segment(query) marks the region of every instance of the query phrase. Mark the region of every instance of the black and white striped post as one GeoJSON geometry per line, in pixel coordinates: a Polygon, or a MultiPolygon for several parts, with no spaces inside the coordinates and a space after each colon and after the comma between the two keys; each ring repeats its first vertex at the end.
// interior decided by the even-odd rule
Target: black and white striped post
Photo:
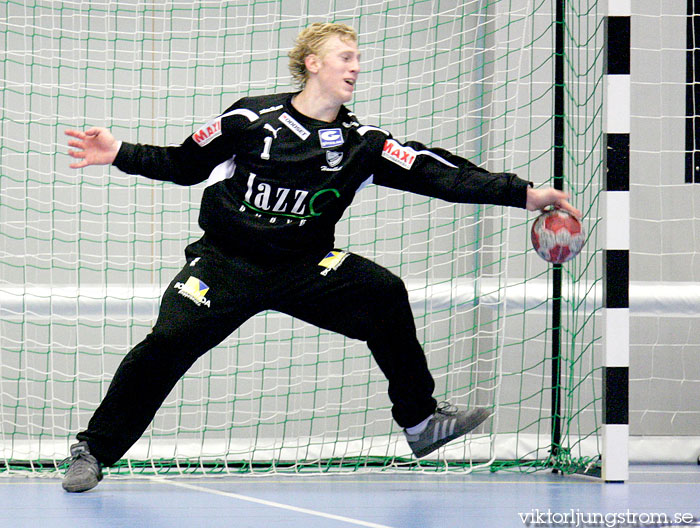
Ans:
{"type": "Polygon", "coordinates": [[[604,253],[603,398],[602,461],[601,476],[607,482],[628,480],[629,400],[629,269],[630,223],[629,174],[630,160],[630,68],[631,0],[608,0],[606,28],[605,117],[606,175],[604,185],[604,253]]]}

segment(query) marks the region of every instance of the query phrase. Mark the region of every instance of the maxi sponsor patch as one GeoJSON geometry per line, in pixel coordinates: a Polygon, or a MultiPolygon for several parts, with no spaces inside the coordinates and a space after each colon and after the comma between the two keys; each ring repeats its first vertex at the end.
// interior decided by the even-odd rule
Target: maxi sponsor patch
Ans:
{"type": "Polygon", "coordinates": [[[205,146],[216,138],[222,135],[221,117],[220,117],[208,123],[195,132],[192,136],[193,140],[201,147],[205,146]]]}
{"type": "Polygon", "coordinates": [[[412,166],[416,158],[416,151],[410,147],[404,146],[392,139],[386,139],[381,156],[393,162],[406,169],[410,169],[412,166]]]}

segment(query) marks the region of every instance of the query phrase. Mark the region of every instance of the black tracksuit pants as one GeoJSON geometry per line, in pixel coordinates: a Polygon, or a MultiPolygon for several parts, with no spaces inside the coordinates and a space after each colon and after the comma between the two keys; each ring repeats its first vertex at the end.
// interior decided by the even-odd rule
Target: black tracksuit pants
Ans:
{"type": "Polygon", "coordinates": [[[320,274],[325,268],[318,266],[326,252],[293,261],[262,263],[248,259],[224,254],[204,237],[186,248],[187,263],[164,293],[158,319],[151,333],[124,357],[103,400],[91,419],[87,429],[77,435],[78,440],[87,440],[92,454],[104,465],[113,465],[139,439],[174,386],[199,357],[217,345],[253,315],[268,309],[284,313],[322,328],[365,341],[388,381],[393,417],[401,427],[412,427],[433,413],[437,405],[432,396],[434,385],[422,348],[417,340],[415,325],[404,283],[385,268],[357,255],[349,254],[336,269],[320,274]]]}

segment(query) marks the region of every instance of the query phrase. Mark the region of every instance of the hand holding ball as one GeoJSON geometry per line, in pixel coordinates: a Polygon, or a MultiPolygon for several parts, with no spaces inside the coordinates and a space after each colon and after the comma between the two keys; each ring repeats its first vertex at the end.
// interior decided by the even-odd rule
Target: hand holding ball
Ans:
{"type": "Polygon", "coordinates": [[[531,228],[531,238],[532,244],[539,256],[548,262],[559,264],[566,262],[578,255],[585,243],[585,234],[579,219],[565,210],[559,209],[552,209],[544,212],[536,219],[531,228]]]}

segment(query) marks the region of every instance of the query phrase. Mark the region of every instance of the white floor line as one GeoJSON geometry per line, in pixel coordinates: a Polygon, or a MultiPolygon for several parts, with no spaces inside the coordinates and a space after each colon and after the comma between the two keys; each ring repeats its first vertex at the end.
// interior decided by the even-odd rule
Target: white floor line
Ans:
{"type": "Polygon", "coordinates": [[[309,509],[289,505],[248,496],[185,483],[167,479],[160,477],[150,477],[149,480],[160,483],[191,490],[222,496],[266,506],[310,515],[334,520],[358,526],[362,526],[370,528],[392,528],[388,526],[359,520],[309,509]]]}

